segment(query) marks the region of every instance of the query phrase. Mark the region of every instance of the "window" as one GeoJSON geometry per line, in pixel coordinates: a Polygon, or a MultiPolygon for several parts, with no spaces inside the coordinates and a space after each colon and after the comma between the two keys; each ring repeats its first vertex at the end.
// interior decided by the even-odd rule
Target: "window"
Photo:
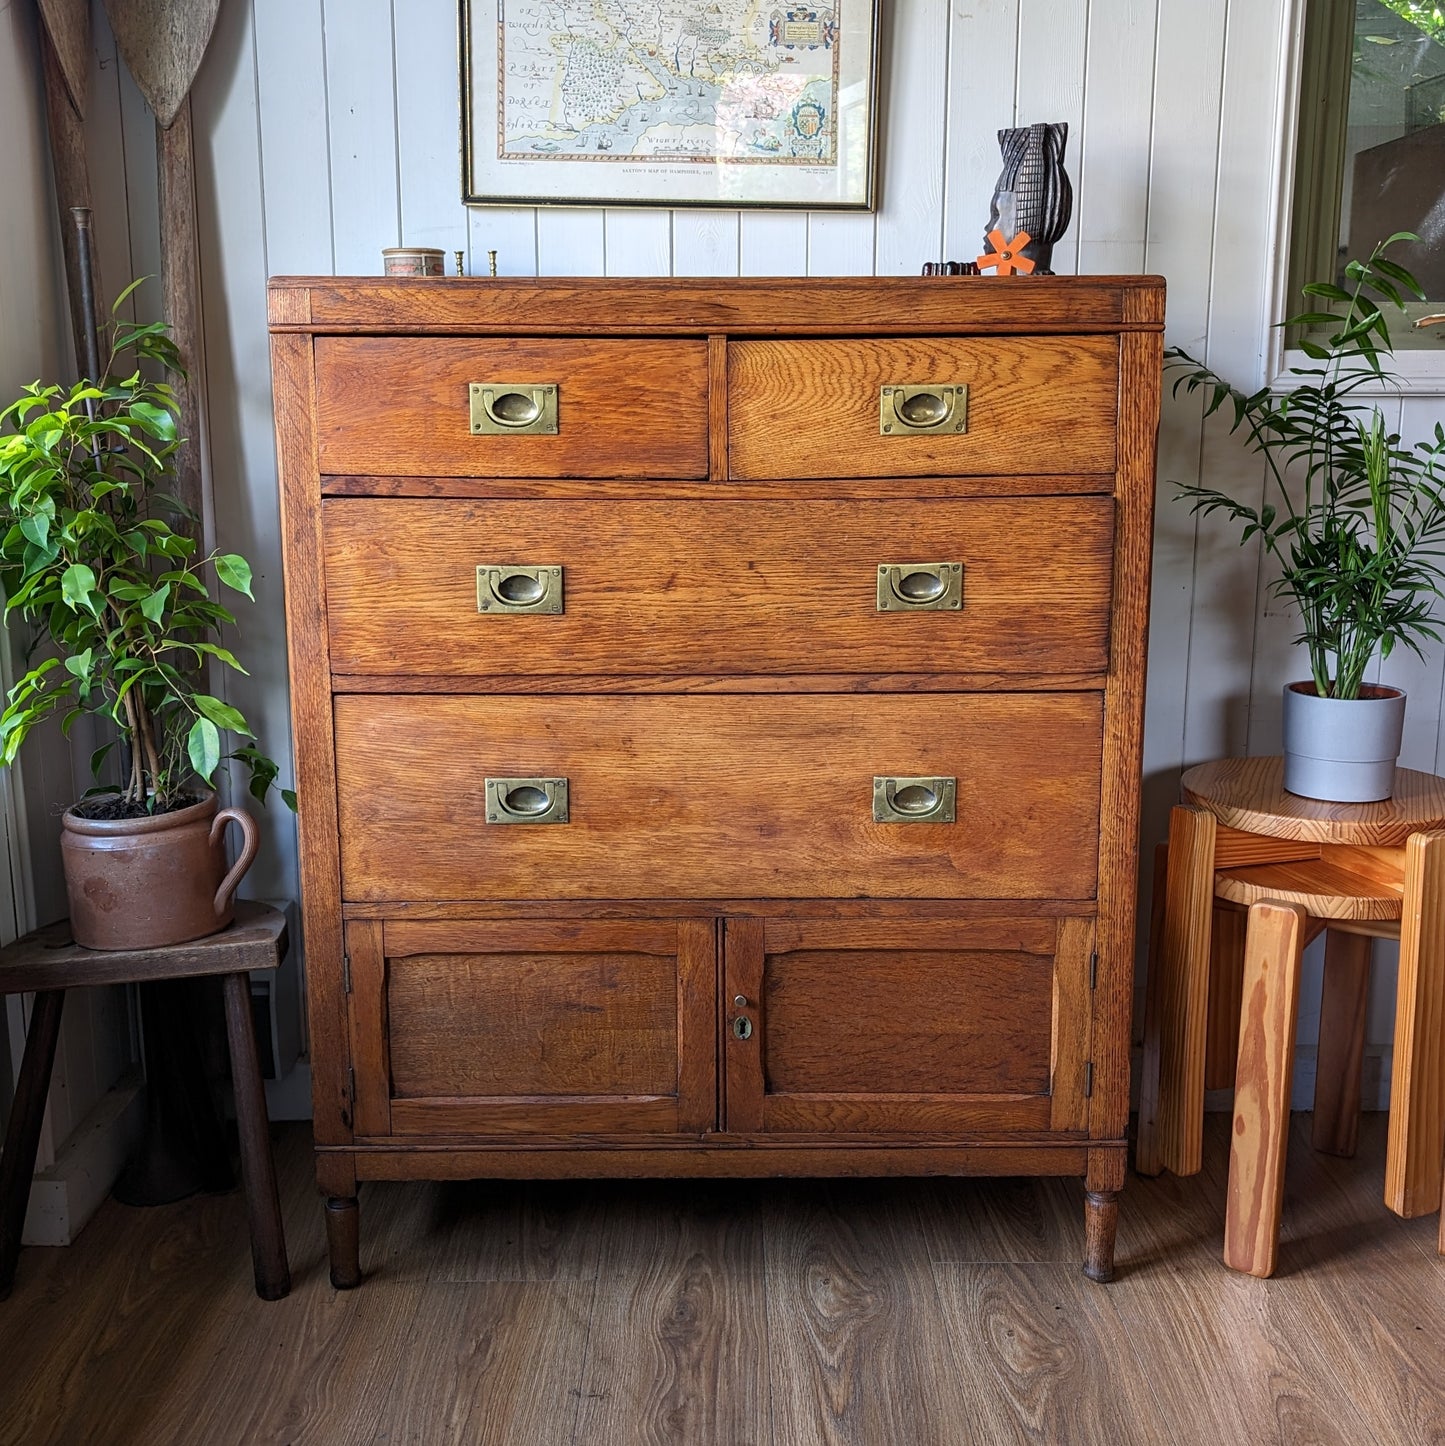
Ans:
{"type": "MultiPolygon", "coordinates": [[[[1414,232],[1421,241],[1398,247],[1392,255],[1416,275],[1430,300],[1408,308],[1412,322],[1445,312],[1445,0],[1308,0],[1301,82],[1293,235],[1290,258],[1290,304],[1297,302],[1303,282],[1332,276],[1341,282],[1347,261],[1368,255],[1376,242],[1395,232],[1414,232]]],[[[1393,327],[1398,348],[1429,348],[1445,354],[1445,324],[1393,327]]]]}

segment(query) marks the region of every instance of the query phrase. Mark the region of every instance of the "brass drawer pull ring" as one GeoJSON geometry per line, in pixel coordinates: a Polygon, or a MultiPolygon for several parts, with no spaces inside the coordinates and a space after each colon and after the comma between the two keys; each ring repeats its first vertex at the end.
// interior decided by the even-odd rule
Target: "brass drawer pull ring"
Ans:
{"type": "Polygon", "coordinates": [[[561,614],[564,610],[564,575],[561,565],[524,565],[482,564],[477,566],[477,608],[479,613],[490,616],[524,614],[561,614]]]}
{"type": "Polygon", "coordinates": [[[485,778],[486,822],[490,824],[551,824],[568,822],[568,780],[564,778],[530,777],[526,778],[489,778],[485,778]]]}
{"type": "Polygon", "coordinates": [[[931,562],[882,563],[878,565],[876,603],[878,611],[902,611],[957,610],[962,608],[963,564],[955,561],[931,562]]]}
{"type": "Polygon", "coordinates": [[[879,776],[873,779],[873,818],[875,822],[904,824],[913,823],[955,823],[956,777],[879,776]]]}
{"type": "Polygon", "coordinates": [[[531,435],[556,435],[558,431],[558,414],[559,386],[555,383],[474,382],[469,384],[471,433],[478,435],[524,434],[531,435]]]}
{"type": "Polygon", "coordinates": [[[885,385],[880,390],[880,436],[891,437],[944,433],[963,433],[967,432],[968,388],[966,384],[914,384],[885,385]]]}

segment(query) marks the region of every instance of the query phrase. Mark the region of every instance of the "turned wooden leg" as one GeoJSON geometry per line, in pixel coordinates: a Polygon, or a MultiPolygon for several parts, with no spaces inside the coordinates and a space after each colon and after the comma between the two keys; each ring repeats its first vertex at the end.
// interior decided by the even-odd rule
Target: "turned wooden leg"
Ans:
{"type": "Polygon", "coordinates": [[[1308,922],[1307,912],[1294,904],[1266,901],[1250,907],[1244,968],[1243,995],[1225,1228],[1224,1259],[1229,1267],[1261,1277],[1271,1276],[1276,1265],[1288,1130],[1301,959],[1308,922]]]}
{"type": "Polygon", "coordinates": [[[249,979],[245,972],[224,976],[223,985],[228,1040],[240,1146],[243,1185],[246,1196],[256,1292],[264,1300],[278,1300],[290,1293],[290,1278],[264,1091],[254,1035],[249,979]]]}
{"type": "Polygon", "coordinates": [[[1320,1152],[1349,1157],[1356,1151],[1360,1118],[1360,1096],[1372,944],[1371,937],[1332,929],[1327,932],[1311,1145],[1320,1152]]]}
{"type": "Polygon", "coordinates": [[[65,990],[37,991],[0,1163],[0,1301],[8,1297],[13,1284],[59,1033],[65,990]]]}
{"type": "Polygon", "coordinates": [[[1083,1265],[1084,1273],[1093,1281],[1105,1283],[1113,1279],[1115,1247],[1118,1215],[1118,1190],[1099,1191],[1087,1190],[1085,1194],[1085,1245],[1083,1265]]]}
{"type": "Polygon", "coordinates": [[[1197,1174],[1201,1170],[1208,987],[1212,929],[1216,823],[1213,816],[1200,808],[1176,806],[1171,813],[1165,913],[1160,948],[1159,1040],[1160,1076],[1158,1108],[1159,1156],[1163,1166],[1180,1175],[1197,1174]]]}
{"type": "Polygon", "coordinates": [[[1146,978],[1143,1041],[1141,1064],[1138,1123],[1135,1153],[1135,1169],[1142,1175],[1158,1175],[1162,1169],[1158,1139],[1158,1103],[1160,1075],[1159,959],[1167,885],[1168,844],[1160,842],[1155,849],[1146,978]]]}
{"type": "Polygon", "coordinates": [[[1401,929],[1386,1168],[1385,1203],[1398,1214],[1409,1218],[1438,1209],[1442,1188],[1442,1165],[1445,1161],[1445,946],[1445,833],[1413,834],[1406,843],[1404,902],[1401,929]]]}
{"type": "Polygon", "coordinates": [[[337,1290],[356,1288],[361,1282],[359,1258],[359,1213],[357,1200],[354,1196],[345,1198],[328,1198],[325,1208],[325,1218],[330,1268],[330,1281],[337,1290]]]}

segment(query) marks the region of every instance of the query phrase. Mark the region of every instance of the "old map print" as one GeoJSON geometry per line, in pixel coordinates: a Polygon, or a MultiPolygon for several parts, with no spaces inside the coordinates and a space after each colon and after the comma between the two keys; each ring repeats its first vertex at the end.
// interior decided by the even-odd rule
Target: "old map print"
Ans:
{"type": "Polygon", "coordinates": [[[841,39],[835,8],[747,0],[500,0],[498,46],[498,157],[503,159],[764,165],[832,165],[836,158],[841,39]]]}

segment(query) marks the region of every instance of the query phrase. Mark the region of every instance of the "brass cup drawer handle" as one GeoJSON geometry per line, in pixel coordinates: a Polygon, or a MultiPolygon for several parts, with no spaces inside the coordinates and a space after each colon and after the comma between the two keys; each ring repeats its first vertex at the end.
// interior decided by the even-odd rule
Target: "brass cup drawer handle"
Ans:
{"type": "Polygon", "coordinates": [[[880,388],[880,435],[886,437],[966,433],[968,423],[968,385],[959,383],[886,384],[880,388]]]}
{"type": "Polygon", "coordinates": [[[486,777],[485,782],[486,810],[486,824],[564,824],[568,822],[569,787],[567,778],[544,777],[498,778],[486,777]]]}
{"type": "Polygon", "coordinates": [[[556,435],[558,431],[558,408],[560,388],[558,383],[474,382],[469,384],[470,430],[474,435],[556,435]]]}
{"type": "Polygon", "coordinates": [[[477,566],[477,612],[490,616],[526,614],[561,614],[564,610],[564,573],[561,565],[513,565],[484,563],[477,566]]]}
{"type": "Polygon", "coordinates": [[[917,562],[883,563],[878,565],[876,604],[878,611],[897,611],[957,610],[962,608],[963,566],[961,562],[917,562]]]}
{"type": "Polygon", "coordinates": [[[876,776],[873,781],[873,821],[879,823],[908,824],[918,823],[939,824],[955,823],[956,777],[876,776]]]}

